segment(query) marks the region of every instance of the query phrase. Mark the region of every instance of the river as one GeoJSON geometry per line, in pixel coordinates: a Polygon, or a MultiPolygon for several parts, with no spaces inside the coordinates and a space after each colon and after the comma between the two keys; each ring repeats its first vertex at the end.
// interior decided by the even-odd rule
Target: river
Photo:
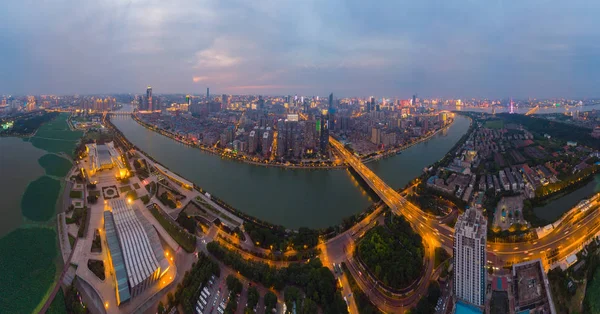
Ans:
{"type": "MultiPolygon", "coordinates": [[[[143,127],[129,117],[112,117],[113,122],[133,144],[149,154],[159,162],[240,210],[261,219],[290,228],[308,227],[313,228],[322,228],[340,223],[343,218],[362,211],[373,202],[367,193],[347,170],[322,170],[288,169],[255,166],[225,159],[182,144],[143,127]]],[[[424,167],[442,158],[446,153],[468,130],[470,120],[461,116],[457,116],[454,124],[427,141],[414,146],[395,156],[368,164],[372,169],[394,188],[401,187],[420,174],[424,167]]]]}
{"type": "Polygon", "coordinates": [[[537,216],[544,219],[549,222],[553,222],[559,218],[564,213],[573,207],[583,199],[588,198],[593,194],[600,192],[600,174],[597,174],[588,184],[564,196],[550,202],[544,206],[534,208],[534,211],[537,216]]]}

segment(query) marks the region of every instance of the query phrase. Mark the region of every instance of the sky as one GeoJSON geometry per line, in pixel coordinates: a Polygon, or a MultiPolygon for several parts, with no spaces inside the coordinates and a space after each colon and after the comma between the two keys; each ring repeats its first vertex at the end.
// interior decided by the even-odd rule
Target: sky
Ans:
{"type": "Polygon", "coordinates": [[[107,0],[1,0],[0,9],[0,94],[57,94],[144,93],[146,86],[151,85],[155,93],[180,93],[203,94],[208,86],[214,94],[326,95],[332,92],[338,97],[371,95],[408,98],[415,93],[422,97],[538,97],[600,97],[600,1],[490,0],[486,1],[446,0],[411,1],[391,0],[369,1],[357,0],[107,0]]]}

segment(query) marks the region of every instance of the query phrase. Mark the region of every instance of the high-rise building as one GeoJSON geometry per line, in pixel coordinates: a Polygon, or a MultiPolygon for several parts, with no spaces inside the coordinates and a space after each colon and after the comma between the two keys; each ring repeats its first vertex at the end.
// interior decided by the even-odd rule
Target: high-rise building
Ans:
{"type": "Polygon", "coordinates": [[[228,95],[224,94],[222,96],[222,109],[228,109],[229,105],[229,99],[228,95]]]}
{"type": "Polygon", "coordinates": [[[151,111],[153,110],[152,93],[152,87],[150,86],[148,86],[146,92],[146,96],[144,99],[143,109],[146,110],[151,111]]]}
{"type": "Polygon", "coordinates": [[[324,156],[327,154],[329,141],[329,120],[328,111],[324,110],[321,115],[320,134],[320,142],[319,140],[320,145],[319,146],[321,155],[324,156]]]}
{"type": "Polygon", "coordinates": [[[261,147],[263,156],[266,157],[267,157],[270,152],[271,148],[272,140],[272,133],[268,132],[270,131],[266,131],[263,133],[261,147]]]}
{"type": "Polygon", "coordinates": [[[207,100],[211,98],[210,97],[209,89],[207,86],[207,90],[206,95],[207,100]]]}
{"type": "Polygon", "coordinates": [[[374,144],[379,145],[381,141],[381,129],[378,127],[374,127],[372,128],[371,137],[371,142],[374,144]]]}
{"type": "Polygon", "coordinates": [[[374,97],[370,97],[370,99],[367,104],[367,112],[370,112],[375,109],[375,99],[374,97]]]}
{"type": "Polygon", "coordinates": [[[258,101],[258,108],[259,110],[263,110],[264,108],[264,101],[263,96],[259,96],[258,101]]]}
{"type": "Polygon", "coordinates": [[[248,151],[250,154],[254,154],[257,151],[258,147],[258,141],[259,143],[258,134],[258,130],[251,130],[249,134],[248,151]]]}
{"type": "Polygon", "coordinates": [[[413,95],[412,98],[412,106],[416,106],[416,102],[417,104],[416,99],[416,95],[413,95]]]}
{"type": "Polygon", "coordinates": [[[469,208],[464,214],[459,216],[455,225],[454,244],[454,270],[455,274],[454,287],[454,291],[457,298],[477,306],[483,306],[485,298],[486,282],[486,251],[487,229],[487,220],[480,211],[474,208],[469,208]]]}

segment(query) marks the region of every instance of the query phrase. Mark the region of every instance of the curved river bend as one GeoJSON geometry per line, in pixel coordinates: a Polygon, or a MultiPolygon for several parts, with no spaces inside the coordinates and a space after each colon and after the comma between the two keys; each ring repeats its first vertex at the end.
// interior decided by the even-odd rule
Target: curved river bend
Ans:
{"type": "MultiPolygon", "coordinates": [[[[363,210],[373,202],[348,170],[321,170],[287,169],[272,167],[263,167],[227,160],[192,147],[187,146],[143,127],[129,117],[116,116],[111,119],[114,125],[135,145],[164,165],[240,210],[258,218],[290,228],[308,227],[313,228],[323,228],[340,223],[343,218],[363,210]]],[[[427,141],[416,145],[395,156],[368,164],[372,169],[394,188],[402,187],[412,179],[421,174],[423,168],[442,158],[467,131],[471,122],[468,118],[457,115],[454,124],[427,141]]]]}

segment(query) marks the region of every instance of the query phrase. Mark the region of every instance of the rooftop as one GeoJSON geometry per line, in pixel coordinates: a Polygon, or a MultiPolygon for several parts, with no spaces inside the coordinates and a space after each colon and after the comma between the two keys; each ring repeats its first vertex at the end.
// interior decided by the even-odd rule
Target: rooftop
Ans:
{"type": "Polygon", "coordinates": [[[112,214],[117,232],[120,245],[123,253],[129,284],[132,287],[136,286],[154,273],[159,266],[159,263],[156,257],[148,236],[141,222],[136,216],[133,208],[122,199],[118,199],[110,201],[110,206],[112,209],[112,214]]]}
{"type": "Polygon", "coordinates": [[[556,313],[553,304],[549,290],[547,279],[540,258],[532,261],[515,264],[513,266],[513,276],[515,300],[515,311],[518,312],[532,310],[541,310],[547,313],[556,313]]]}

